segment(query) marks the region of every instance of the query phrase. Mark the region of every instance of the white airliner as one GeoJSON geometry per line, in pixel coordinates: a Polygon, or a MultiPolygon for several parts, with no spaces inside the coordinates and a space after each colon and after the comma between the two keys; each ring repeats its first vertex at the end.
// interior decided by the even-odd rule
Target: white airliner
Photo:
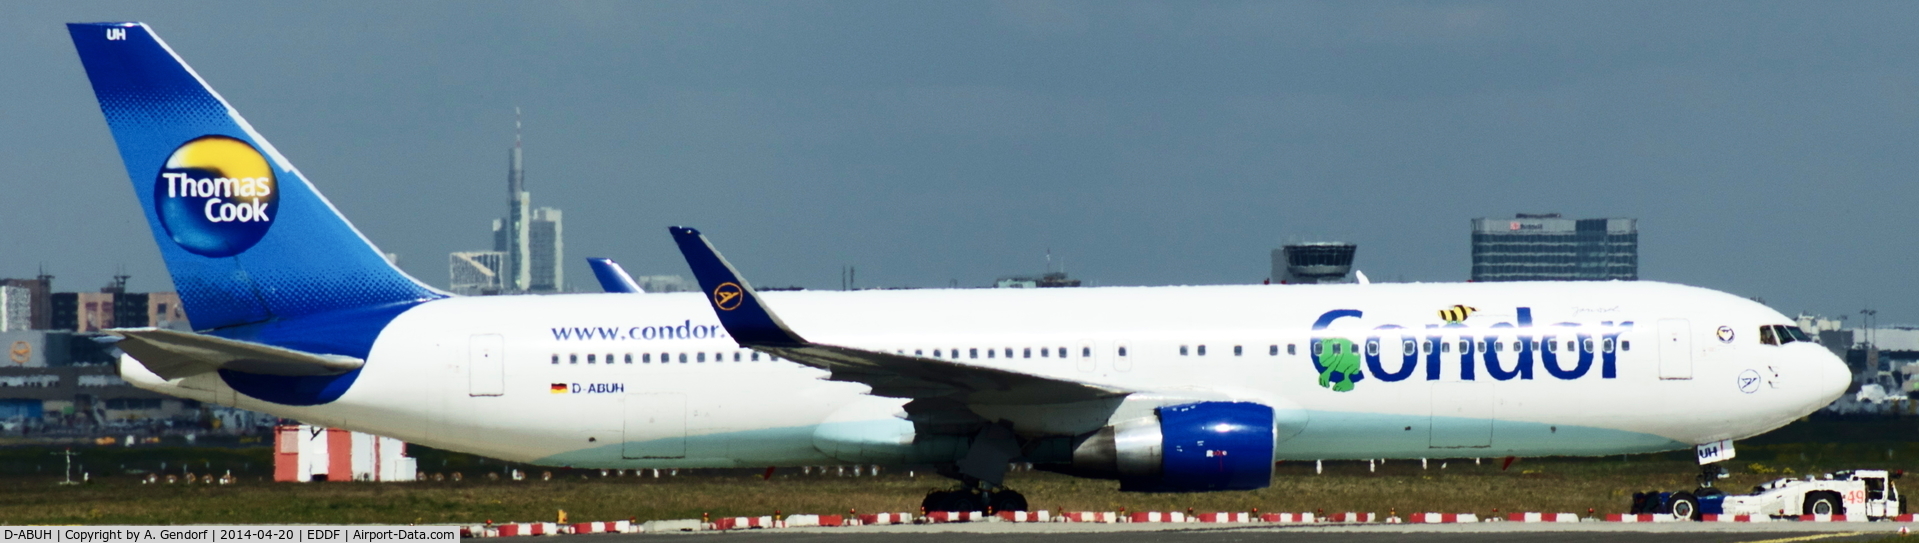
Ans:
{"type": "Polygon", "coordinates": [[[138,23],[70,24],[70,31],[195,331],[119,329],[123,377],[147,390],[509,460],[586,468],[753,467],[851,464],[934,464],[964,487],[927,496],[928,507],[1022,509],[1025,498],[1000,486],[1009,460],[1082,476],[1119,479],[1124,490],[1190,492],[1268,487],[1276,460],[1602,455],[1681,449],[1760,435],[1834,401],[1851,380],[1846,366],[1772,309],[1742,298],[1702,288],[1651,282],[1142,287],[1019,290],[947,289],[848,292],[755,292],[697,231],[669,228],[702,287],[702,293],[457,297],[430,288],[391,266],[277,151],[145,26],[138,23]]]}

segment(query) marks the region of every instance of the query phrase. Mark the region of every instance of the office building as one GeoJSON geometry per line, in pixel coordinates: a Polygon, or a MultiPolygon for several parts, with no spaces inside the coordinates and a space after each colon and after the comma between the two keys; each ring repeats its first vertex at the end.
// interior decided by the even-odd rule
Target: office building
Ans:
{"type": "Polygon", "coordinates": [[[650,293],[686,292],[696,292],[700,290],[697,284],[682,276],[676,275],[654,275],[634,277],[636,283],[643,292],[650,293]]]}
{"type": "MultiPolygon", "coordinates": [[[[0,286],[21,288],[26,290],[25,298],[19,298],[28,306],[25,314],[28,321],[28,329],[43,330],[51,327],[51,282],[54,277],[43,272],[33,279],[0,279],[0,286]]],[[[12,318],[11,312],[7,318],[12,318]]]]}
{"type": "Polygon", "coordinates": [[[1471,221],[1472,281],[1577,281],[1636,280],[1638,260],[1636,220],[1627,218],[1568,219],[1556,213],[1546,214],[1519,214],[1512,218],[1476,218],[1471,221]]]}
{"type": "Polygon", "coordinates": [[[0,285],[0,332],[32,330],[31,314],[32,300],[31,291],[24,287],[5,285],[0,285]]]}
{"type": "Polygon", "coordinates": [[[451,252],[449,259],[450,273],[450,288],[454,293],[464,295],[498,295],[503,291],[502,273],[506,257],[505,253],[498,251],[451,252]]]}

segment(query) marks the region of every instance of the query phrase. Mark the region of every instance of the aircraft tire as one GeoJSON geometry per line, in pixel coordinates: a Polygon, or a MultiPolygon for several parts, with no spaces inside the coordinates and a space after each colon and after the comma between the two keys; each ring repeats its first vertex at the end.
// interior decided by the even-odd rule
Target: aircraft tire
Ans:
{"type": "Polygon", "coordinates": [[[946,511],[985,511],[987,505],[985,496],[975,492],[962,490],[949,493],[946,511]]]}
{"type": "Polygon", "coordinates": [[[1025,497],[1019,492],[1010,490],[1001,490],[992,494],[989,500],[993,511],[1009,511],[1022,512],[1028,510],[1028,503],[1025,497]]]}
{"type": "Polygon", "coordinates": [[[956,491],[946,490],[931,491],[922,499],[922,509],[925,511],[946,511],[953,494],[957,493],[956,491]]]}

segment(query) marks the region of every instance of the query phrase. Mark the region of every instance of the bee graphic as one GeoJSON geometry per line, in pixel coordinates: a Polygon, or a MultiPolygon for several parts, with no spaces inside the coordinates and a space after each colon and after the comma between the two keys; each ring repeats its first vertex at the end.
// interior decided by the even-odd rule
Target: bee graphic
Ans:
{"type": "Polygon", "coordinates": [[[1457,324],[1469,318],[1471,314],[1478,310],[1473,307],[1461,305],[1455,305],[1449,308],[1439,310],[1438,314],[1442,320],[1449,324],[1457,324]]]}

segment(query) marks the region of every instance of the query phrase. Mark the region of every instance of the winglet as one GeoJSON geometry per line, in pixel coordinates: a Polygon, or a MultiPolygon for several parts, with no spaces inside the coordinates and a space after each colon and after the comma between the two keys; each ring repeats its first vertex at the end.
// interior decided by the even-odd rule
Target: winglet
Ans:
{"type": "Polygon", "coordinates": [[[694,229],[676,226],[669,229],[709,302],[729,334],[742,346],[785,346],[804,345],[806,341],[793,332],[775,315],[763,305],[756,292],[718,252],[704,236],[694,229]]]}
{"type": "Polygon", "coordinates": [[[645,293],[624,269],[616,262],[609,258],[588,257],[587,261],[605,292],[612,293],[645,293]]]}

